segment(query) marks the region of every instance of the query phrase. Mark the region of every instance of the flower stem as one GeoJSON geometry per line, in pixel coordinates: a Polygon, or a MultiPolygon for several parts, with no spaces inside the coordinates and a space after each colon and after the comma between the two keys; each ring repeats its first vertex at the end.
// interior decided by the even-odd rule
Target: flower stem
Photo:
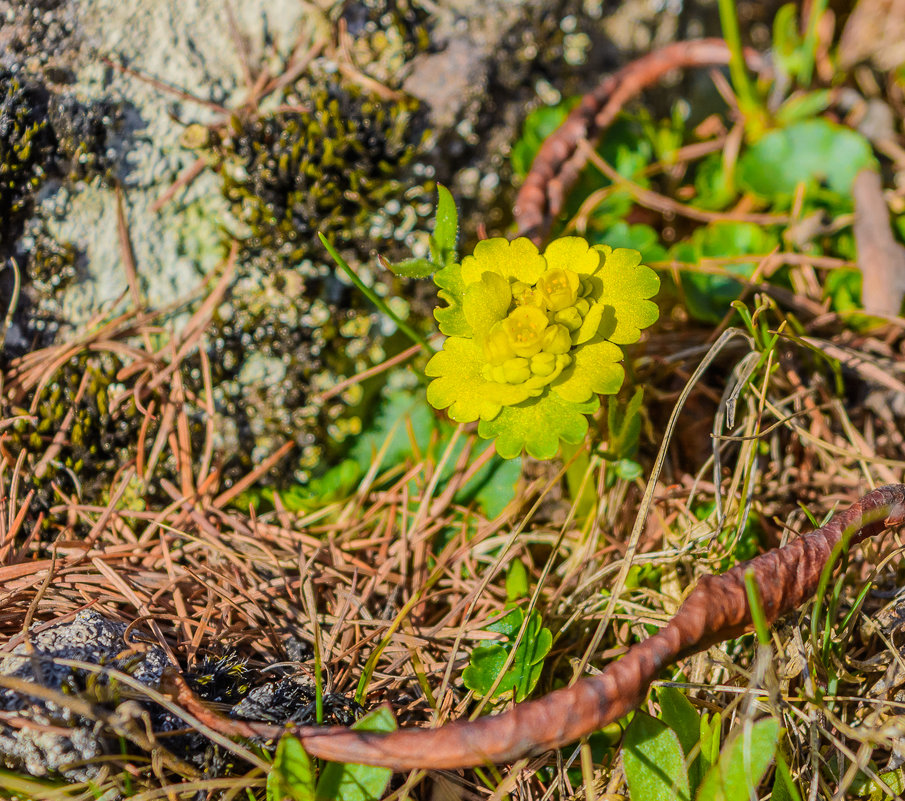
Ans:
{"type": "Polygon", "coordinates": [[[385,301],[363,282],[325,237],[323,233],[318,232],[318,236],[330,255],[338,265],[349,277],[352,282],[377,308],[394,322],[400,330],[416,344],[421,345],[427,353],[432,354],[436,352],[426,339],[413,329],[394,312],[385,301]]]}

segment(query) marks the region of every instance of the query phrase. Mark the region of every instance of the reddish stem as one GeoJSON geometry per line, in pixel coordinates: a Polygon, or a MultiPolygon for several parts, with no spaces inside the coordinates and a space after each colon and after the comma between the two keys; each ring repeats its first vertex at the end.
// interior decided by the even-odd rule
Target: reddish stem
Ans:
{"type": "Polygon", "coordinates": [[[629,649],[620,661],[609,664],[602,672],[531,702],[519,704],[508,712],[471,721],[455,721],[435,729],[410,728],[384,734],[354,731],[340,727],[289,727],[229,719],[206,709],[175,671],[164,676],[177,702],[208,726],[225,735],[274,740],[287,733],[297,736],[308,753],[331,761],[380,765],[399,771],[415,769],[451,769],[512,761],[559,747],[608,725],[638,705],[661,670],[673,662],[752,629],[752,621],[744,584],[745,572],[753,572],[768,623],[805,602],[818,588],[822,572],[836,545],[845,539],[850,545],[905,521],[905,484],[880,487],[820,528],[782,547],[740,564],[720,576],[704,576],[673,617],[657,634],[629,649]]]}
{"type": "MultiPolygon", "coordinates": [[[[568,193],[576,182],[587,161],[587,156],[578,145],[583,141],[596,142],[630,99],[674,69],[682,68],[725,65],[729,63],[730,52],[723,39],[702,39],[671,44],[634,61],[607,77],[593,90],[584,96],[556,131],[543,142],[519,191],[514,208],[514,214],[519,234],[531,238],[537,245],[543,239],[554,219],[562,212],[568,193]]],[[[755,51],[745,51],[745,58],[753,69],[762,69],[762,59],[755,51]]]]}

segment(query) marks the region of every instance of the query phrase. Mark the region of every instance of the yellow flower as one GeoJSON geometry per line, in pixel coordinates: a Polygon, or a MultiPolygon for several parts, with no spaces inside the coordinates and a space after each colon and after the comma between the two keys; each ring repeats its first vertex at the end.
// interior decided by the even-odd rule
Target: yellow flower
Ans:
{"type": "Polygon", "coordinates": [[[507,316],[502,325],[509,339],[509,343],[515,353],[519,356],[530,357],[540,352],[548,319],[545,313],[535,306],[519,306],[507,316]]]}
{"type": "Polygon", "coordinates": [[[539,458],[547,458],[550,444],[562,438],[572,442],[588,426],[583,417],[597,407],[597,395],[616,393],[623,379],[621,343],[636,342],[641,329],[656,320],[657,307],[647,299],[657,291],[658,279],[634,251],[590,245],[579,237],[568,237],[553,241],[542,255],[528,239],[490,239],[479,242],[473,255],[465,257],[455,276],[447,275],[445,300],[455,291],[455,305],[441,311],[449,330],[455,330],[425,368],[433,379],[428,389],[428,401],[437,408],[448,408],[450,417],[462,423],[480,419],[479,433],[498,438],[498,451],[506,457],[516,455],[519,441],[539,458]],[[520,424],[532,431],[514,431],[520,424]]]}
{"type": "Polygon", "coordinates": [[[577,300],[580,283],[578,274],[571,270],[557,268],[546,270],[541,276],[538,282],[538,287],[548,309],[553,312],[557,312],[573,305],[577,300]]]}

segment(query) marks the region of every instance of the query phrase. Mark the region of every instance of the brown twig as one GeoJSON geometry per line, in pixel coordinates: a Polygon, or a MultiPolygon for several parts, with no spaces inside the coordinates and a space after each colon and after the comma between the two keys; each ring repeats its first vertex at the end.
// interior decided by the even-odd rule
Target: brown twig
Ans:
{"type": "MultiPolygon", "coordinates": [[[[584,96],[558,129],[544,141],[519,191],[514,208],[514,214],[519,234],[540,242],[555,217],[562,211],[569,191],[576,181],[586,162],[586,154],[578,146],[584,139],[595,143],[630,99],[674,69],[728,64],[730,52],[722,39],[703,39],[671,44],[632,62],[606,78],[593,90],[584,96]]],[[[749,65],[756,69],[761,67],[761,57],[753,51],[745,51],[749,65]]]]}
{"type": "Polygon", "coordinates": [[[744,584],[745,573],[752,573],[758,586],[765,616],[769,623],[806,601],[818,588],[822,572],[840,545],[855,543],[905,521],[905,484],[879,487],[820,528],[787,545],[740,564],[720,576],[704,576],[673,617],[657,634],[629,649],[622,659],[607,666],[602,672],[534,701],[517,705],[507,713],[470,721],[456,721],[436,729],[403,729],[387,734],[358,732],[340,727],[289,727],[226,718],[204,707],[178,673],[170,670],[163,679],[174,700],[209,727],[224,735],[275,740],[287,733],[297,736],[309,754],[334,761],[382,765],[399,771],[425,768],[451,769],[506,762],[560,747],[620,719],[640,702],[658,673],[670,663],[752,629],[752,619],[744,584]]]}

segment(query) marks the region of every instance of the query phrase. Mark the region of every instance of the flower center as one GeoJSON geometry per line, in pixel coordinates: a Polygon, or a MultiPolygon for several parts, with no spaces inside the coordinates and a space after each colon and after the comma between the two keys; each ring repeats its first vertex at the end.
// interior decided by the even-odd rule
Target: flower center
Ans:
{"type": "Polygon", "coordinates": [[[547,308],[554,313],[574,304],[578,297],[580,282],[578,274],[571,270],[558,268],[554,268],[546,271],[539,279],[537,287],[546,302],[547,308]]]}
{"type": "Polygon", "coordinates": [[[542,348],[544,332],[548,324],[547,315],[540,309],[534,306],[519,306],[509,314],[502,324],[514,353],[518,356],[529,358],[539,352],[542,348]]]}

